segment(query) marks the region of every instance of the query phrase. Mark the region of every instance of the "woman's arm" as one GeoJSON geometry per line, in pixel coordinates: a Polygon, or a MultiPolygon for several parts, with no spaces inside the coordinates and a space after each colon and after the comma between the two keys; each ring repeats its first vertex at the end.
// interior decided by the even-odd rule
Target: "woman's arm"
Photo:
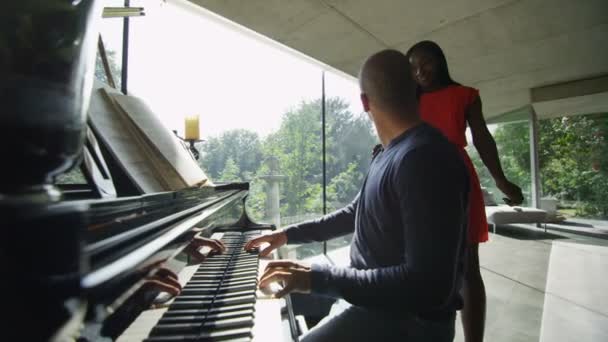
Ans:
{"type": "Polygon", "coordinates": [[[521,189],[516,185],[507,180],[502,169],[499,158],[495,141],[488,129],[482,113],[481,99],[478,96],[469,107],[467,111],[467,119],[473,138],[473,143],[479,154],[481,159],[490,172],[497,186],[508,198],[507,204],[512,205],[517,205],[523,203],[523,197],[521,189]]]}

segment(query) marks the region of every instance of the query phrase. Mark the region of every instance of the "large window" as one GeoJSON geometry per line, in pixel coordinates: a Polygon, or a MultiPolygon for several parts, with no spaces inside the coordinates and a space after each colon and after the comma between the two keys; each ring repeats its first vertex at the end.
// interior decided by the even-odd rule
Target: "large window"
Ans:
{"type": "MultiPolygon", "coordinates": [[[[332,211],[343,207],[351,203],[359,191],[371,160],[373,147],[377,144],[377,138],[372,126],[372,123],[364,112],[359,98],[360,92],[359,87],[355,79],[337,72],[327,71],[325,75],[327,150],[326,158],[327,162],[327,201],[328,211],[332,211]]],[[[350,244],[353,235],[349,235],[331,240],[327,242],[327,250],[330,251],[350,244]]]]}
{"type": "MultiPolygon", "coordinates": [[[[117,90],[121,88],[121,84],[123,37],[123,18],[103,18],[100,23],[100,35],[102,39],[105,50],[109,68],[117,90]]],[[[105,70],[102,61],[99,51],[98,50],[96,59],[95,76],[97,79],[107,84],[110,84],[105,70]]],[[[109,7],[121,7],[125,4],[123,0],[104,0],[104,6],[109,7]]]]}
{"type": "Polygon", "coordinates": [[[563,218],[575,221],[586,218],[597,219],[608,219],[608,113],[599,114],[563,117],[541,120],[539,124],[541,186],[544,204],[549,209],[557,209],[563,218]]]}
{"type": "MultiPolygon", "coordinates": [[[[524,206],[531,206],[531,180],[529,126],[529,121],[517,121],[519,122],[502,123],[488,126],[496,142],[498,153],[504,173],[509,180],[519,186],[522,190],[524,197],[524,206]]],[[[466,149],[474,164],[480,180],[481,186],[487,190],[493,197],[497,204],[504,204],[504,194],[496,187],[495,182],[490,173],[483,163],[472,142],[469,138],[468,145],[466,149]]]]}
{"type": "MultiPolygon", "coordinates": [[[[200,165],[214,182],[250,181],[251,185],[248,207],[249,214],[256,220],[283,226],[322,216],[322,207],[321,70],[319,66],[269,43],[265,38],[245,34],[235,30],[198,7],[186,2],[158,2],[145,3],[146,17],[130,19],[129,93],[145,99],[168,127],[183,137],[185,116],[199,115],[201,139],[205,141],[196,145],[201,152],[200,165]]],[[[283,252],[287,258],[304,258],[322,253],[322,243],[299,246],[288,246],[283,252]]]]}

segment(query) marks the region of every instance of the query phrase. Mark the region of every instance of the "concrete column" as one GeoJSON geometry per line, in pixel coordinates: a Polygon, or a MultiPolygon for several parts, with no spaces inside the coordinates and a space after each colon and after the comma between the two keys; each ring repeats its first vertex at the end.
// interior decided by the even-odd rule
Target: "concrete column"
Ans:
{"type": "Polygon", "coordinates": [[[282,180],[286,178],[285,176],[279,174],[279,168],[278,161],[275,157],[271,157],[266,161],[269,167],[269,174],[261,176],[260,178],[266,181],[268,186],[267,187],[266,218],[270,220],[278,229],[281,225],[280,210],[280,196],[279,185],[282,180]]]}
{"type": "Polygon", "coordinates": [[[538,119],[533,106],[530,106],[530,113],[529,124],[530,132],[529,136],[530,146],[530,155],[531,177],[531,195],[532,207],[540,208],[541,185],[540,184],[539,154],[538,152],[539,144],[538,119]]]}
{"type": "Polygon", "coordinates": [[[272,223],[278,228],[281,226],[280,207],[280,199],[279,184],[279,180],[274,179],[270,181],[269,188],[270,188],[269,195],[269,211],[268,213],[272,223]]]}

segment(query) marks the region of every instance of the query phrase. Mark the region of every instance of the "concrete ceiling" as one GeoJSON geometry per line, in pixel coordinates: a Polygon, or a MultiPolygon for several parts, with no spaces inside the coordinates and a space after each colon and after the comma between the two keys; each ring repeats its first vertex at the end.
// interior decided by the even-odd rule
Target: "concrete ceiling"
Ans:
{"type": "Polygon", "coordinates": [[[334,0],[189,0],[194,3],[215,13],[353,76],[357,75],[359,67],[367,56],[384,48],[396,48],[404,52],[418,40],[430,39],[439,43],[445,51],[453,78],[460,82],[480,89],[486,117],[497,119],[504,114],[524,107],[535,108],[540,117],[550,117],[563,110],[559,115],[589,113],[589,111],[608,111],[608,85],[603,89],[594,88],[588,91],[581,89],[570,96],[559,93],[560,97],[532,106],[531,89],[567,83],[584,88],[588,82],[575,83],[581,80],[589,80],[608,74],[608,0],[334,0]]]}

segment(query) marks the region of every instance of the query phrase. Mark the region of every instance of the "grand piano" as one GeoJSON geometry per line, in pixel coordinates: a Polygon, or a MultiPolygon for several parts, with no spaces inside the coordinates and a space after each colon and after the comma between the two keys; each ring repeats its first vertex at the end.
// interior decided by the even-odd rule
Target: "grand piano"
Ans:
{"type": "MultiPolygon", "coordinates": [[[[95,125],[96,115],[90,115],[93,71],[98,34],[96,23],[101,17],[102,1],[25,0],[3,2],[0,6],[0,121],[0,154],[3,159],[0,175],[0,264],[3,276],[0,281],[4,314],[0,322],[0,341],[250,341],[297,341],[298,330],[289,299],[273,299],[259,292],[257,285],[261,264],[256,251],[243,251],[246,240],[276,229],[273,225],[252,222],[247,214],[246,203],[249,183],[214,184],[210,181],[157,191],[151,190],[160,183],[148,177],[150,188],[137,187],[124,159],[137,153],[117,154],[112,141],[125,139],[112,128],[133,118],[106,118],[107,126],[95,125]],[[213,254],[192,244],[197,236],[220,238],[228,248],[223,254],[213,254]],[[56,184],[59,177],[79,167],[86,178],[86,184],[56,184]],[[169,295],[168,283],[182,291],[177,295],[169,295]]],[[[190,153],[172,145],[176,155],[188,155],[177,164],[195,164],[190,153]]],[[[185,173],[202,174],[197,167],[180,170],[185,173]]],[[[157,165],[160,159],[149,153],[150,165],[157,165]]],[[[129,101],[121,94],[114,94],[114,101],[129,101]]],[[[136,161],[141,175],[148,172],[136,161]]],[[[166,140],[157,148],[166,152],[166,140]]]]}
{"type": "Polygon", "coordinates": [[[289,300],[260,298],[257,282],[261,265],[256,251],[248,252],[243,250],[244,243],[251,238],[275,229],[274,225],[253,223],[247,215],[246,202],[249,183],[233,183],[188,188],[177,191],[111,198],[95,198],[96,186],[90,183],[79,187],[63,186],[64,200],[51,204],[43,204],[0,202],[0,213],[5,227],[2,240],[3,292],[6,297],[5,306],[11,310],[8,320],[3,320],[2,340],[147,341],[204,341],[297,340],[296,324],[289,300]],[[223,254],[213,254],[202,248],[204,260],[193,257],[191,242],[195,235],[222,239],[228,250],[223,254]],[[181,293],[173,298],[156,285],[176,273],[182,286],[181,293]]]}

